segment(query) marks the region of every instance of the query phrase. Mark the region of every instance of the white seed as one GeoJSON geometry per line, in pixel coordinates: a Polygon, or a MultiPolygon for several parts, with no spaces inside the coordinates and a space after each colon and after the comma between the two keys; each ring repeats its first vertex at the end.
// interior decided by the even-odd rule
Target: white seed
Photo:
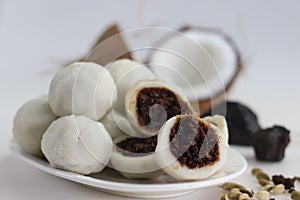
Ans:
{"type": "Polygon", "coordinates": [[[285,189],[285,186],[282,184],[277,184],[279,185],[275,185],[270,191],[271,194],[280,194],[284,193],[285,189]]]}
{"type": "Polygon", "coordinates": [[[256,193],[255,193],[254,197],[258,199],[259,200],[268,200],[269,198],[269,192],[267,191],[260,191],[256,193]]]}
{"type": "Polygon", "coordinates": [[[238,200],[250,200],[251,199],[247,193],[243,193],[239,196],[238,200]]]}
{"type": "Polygon", "coordinates": [[[241,194],[242,194],[238,188],[233,188],[232,190],[231,188],[229,195],[228,194],[229,199],[238,199],[241,194]]]}

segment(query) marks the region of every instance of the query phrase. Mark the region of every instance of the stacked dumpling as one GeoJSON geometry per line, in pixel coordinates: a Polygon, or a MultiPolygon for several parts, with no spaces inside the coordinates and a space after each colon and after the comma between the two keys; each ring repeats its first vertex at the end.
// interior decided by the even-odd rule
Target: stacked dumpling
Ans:
{"type": "Polygon", "coordinates": [[[84,116],[80,116],[68,115],[60,118],[52,123],[44,134],[41,142],[42,150],[49,162],[51,166],[70,171],[73,171],[82,174],[87,174],[100,172],[107,164],[109,162],[112,150],[112,142],[109,134],[101,123],[92,120],[84,116]]]}
{"type": "Polygon", "coordinates": [[[32,100],[27,102],[23,105],[21,107],[18,111],[14,119],[13,124],[13,129],[14,139],[25,152],[29,154],[34,156],[43,157],[43,154],[41,150],[41,140],[44,133],[52,122],[58,118],[52,111],[49,105],[48,101],[48,97],[49,96],[45,95],[32,100]]]}
{"type": "Polygon", "coordinates": [[[109,164],[124,176],[130,178],[155,178],[165,173],[179,180],[190,180],[206,178],[220,169],[226,161],[228,144],[228,134],[226,120],[221,116],[216,116],[204,118],[199,118],[199,113],[195,111],[181,90],[172,84],[156,79],[153,73],[144,65],[128,59],[121,59],[110,63],[104,67],[94,63],[77,62],[58,71],[53,78],[50,87],[49,96],[34,100],[22,106],[15,117],[13,130],[16,141],[25,152],[34,155],[47,158],[51,166],[81,174],[99,173],[109,164]]]}
{"type": "Polygon", "coordinates": [[[80,62],[76,62],[58,71],[52,79],[49,91],[49,97],[43,97],[29,102],[25,104],[20,108],[15,117],[13,130],[15,139],[21,148],[26,152],[30,154],[40,156],[45,156],[49,162],[51,166],[70,171],[82,174],[87,174],[99,172],[108,164],[111,156],[113,143],[110,135],[104,127],[102,123],[98,122],[110,109],[117,98],[116,87],[113,78],[107,69],[95,63],[80,62]]]}

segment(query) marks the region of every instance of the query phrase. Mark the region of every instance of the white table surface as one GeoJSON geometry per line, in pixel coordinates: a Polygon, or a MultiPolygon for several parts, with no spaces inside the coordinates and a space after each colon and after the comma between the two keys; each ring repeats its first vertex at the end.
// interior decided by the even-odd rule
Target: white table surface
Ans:
{"type": "MultiPolygon", "coordinates": [[[[61,64],[84,54],[99,34],[111,23],[118,22],[124,30],[148,26],[158,26],[176,28],[183,24],[191,24],[199,26],[217,27],[230,34],[238,44],[244,56],[245,68],[238,80],[228,95],[229,99],[244,102],[257,112],[261,124],[265,127],[275,124],[283,125],[290,129],[292,141],[287,150],[285,159],[278,163],[270,163],[256,162],[252,148],[238,147],[233,147],[241,152],[247,160],[249,165],[248,169],[242,176],[234,180],[257,190],[257,184],[249,172],[252,167],[260,167],[271,173],[281,173],[287,175],[299,175],[300,158],[298,154],[300,141],[300,125],[299,121],[300,105],[300,38],[300,1],[241,1],[237,0],[223,1],[188,1],[159,0],[149,1],[134,0],[128,1],[68,1],[0,0],[0,72],[1,81],[0,88],[1,93],[0,118],[0,199],[18,200],[49,199],[130,199],[97,191],[78,184],[60,179],[42,172],[13,157],[8,148],[9,142],[12,137],[11,129],[13,116],[18,108],[26,101],[47,92],[51,78],[61,64]]],[[[216,187],[210,187],[195,192],[190,195],[174,198],[179,200],[190,199],[218,199],[223,192],[216,187]]],[[[275,199],[288,199],[287,195],[275,199]]]]}

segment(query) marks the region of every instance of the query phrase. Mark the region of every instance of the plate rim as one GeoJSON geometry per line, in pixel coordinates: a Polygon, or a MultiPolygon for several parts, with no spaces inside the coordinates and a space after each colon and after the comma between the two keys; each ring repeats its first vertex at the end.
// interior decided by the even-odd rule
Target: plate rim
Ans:
{"type": "Polygon", "coordinates": [[[153,183],[149,184],[137,183],[128,183],[105,180],[99,178],[95,178],[88,176],[82,175],[72,172],[66,171],[59,169],[51,167],[48,162],[39,158],[30,155],[22,151],[13,139],[12,139],[9,147],[11,152],[17,157],[28,164],[40,170],[52,175],[78,183],[88,186],[110,191],[117,191],[129,193],[165,192],[193,190],[212,186],[220,184],[236,178],[245,172],[247,168],[247,162],[245,158],[237,151],[229,147],[228,155],[234,154],[235,157],[239,158],[242,168],[237,171],[223,177],[218,177],[214,179],[194,181],[181,182],[175,183],[153,183]]]}

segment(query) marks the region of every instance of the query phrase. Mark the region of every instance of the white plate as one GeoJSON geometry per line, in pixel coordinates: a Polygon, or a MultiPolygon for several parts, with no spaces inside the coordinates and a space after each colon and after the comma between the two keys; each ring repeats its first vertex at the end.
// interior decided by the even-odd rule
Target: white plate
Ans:
{"type": "Polygon", "coordinates": [[[150,180],[126,179],[113,169],[108,168],[98,174],[94,174],[90,176],[86,176],[53,168],[44,160],[31,156],[21,151],[14,141],[12,141],[10,147],[11,151],[18,157],[29,164],[37,168],[50,174],[88,186],[103,191],[119,195],[141,198],[157,198],[172,197],[187,194],[198,189],[221,184],[237,177],[245,171],[247,167],[247,162],[238,152],[230,148],[229,149],[228,159],[224,167],[214,175],[204,180],[199,181],[181,182],[174,179],[166,175],[161,176],[158,179],[150,180]]]}

